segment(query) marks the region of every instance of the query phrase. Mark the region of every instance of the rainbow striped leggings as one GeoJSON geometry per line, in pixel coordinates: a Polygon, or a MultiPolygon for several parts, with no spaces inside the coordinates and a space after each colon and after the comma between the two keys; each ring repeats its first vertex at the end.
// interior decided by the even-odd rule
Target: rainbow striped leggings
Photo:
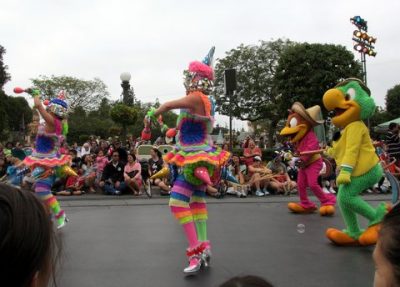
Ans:
{"type": "Polygon", "coordinates": [[[206,186],[204,185],[196,186],[189,183],[185,180],[183,175],[179,175],[175,181],[173,187],[171,191],[169,205],[173,214],[180,224],[186,224],[195,221],[206,221],[208,217],[205,198],[205,192],[206,186]]]}
{"type": "Polygon", "coordinates": [[[51,187],[54,182],[54,176],[48,176],[50,177],[40,178],[35,182],[35,191],[36,195],[40,198],[47,208],[52,212],[56,219],[58,219],[64,215],[64,211],[62,210],[61,209],[59,204],[56,198],[51,192],[51,187]]]}

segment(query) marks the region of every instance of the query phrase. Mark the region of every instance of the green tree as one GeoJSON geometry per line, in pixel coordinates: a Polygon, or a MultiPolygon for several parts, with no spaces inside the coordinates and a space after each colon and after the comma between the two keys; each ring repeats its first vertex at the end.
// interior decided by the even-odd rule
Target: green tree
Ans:
{"type": "Polygon", "coordinates": [[[215,93],[217,106],[217,110],[222,114],[227,115],[231,112],[233,117],[252,122],[261,120],[265,122],[268,127],[269,135],[269,142],[272,143],[272,139],[275,132],[275,126],[283,114],[276,108],[276,104],[280,101],[280,96],[275,87],[275,75],[279,60],[284,50],[293,45],[292,41],[279,39],[274,41],[262,41],[257,45],[241,45],[235,49],[228,51],[223,59],[219,59],[215,71],[216,75],[215,86],[215,93]],[[235,96],[230,100],[224,93],[224,70],[229,68],[235,68],[237,72],[237,90],[235,96]]]}
{"type": "Polygon", "coordinates": [[[4,47],[0,45],[0,87],[1,91],[3,87],[11,78],[10,76],[7,72],[8,66],[4,64],[3,60],[3,56],[6,52],[5,48],[4,47]]]}
{"type": "Polygon", "coordinates": [[[4,92],[4,91],[0,89],[0,140],[6,140],[8,136],[9,129],[8,122],[8,116],[6,111],[7,101],[7,96],[4,92]]]}
{"type": "Polygon", "coordinates": [[[56,76],[52,75],[51,77],[43,76],[31,80],[34,86],[40,88],[45,97],[50,99],[56,97],[61,90],[67,91],[67,100],[72,110],[79,106],[88,111],[96,109],[105,97],[106,99],[109,95],[107,87],[99,78],[95,78],[92,80],[84,80],[69,76],[56,76]]]}
{"type": "Polygon", "coordinates": [[[388,120],[400,117],[400,84],[399,84],[388,90],[385,100],[386,102],[386,110],[388,114],[389,118],[388,120]]]}
{"type": "Polygon", "coordinates": [[[279,64],[276,71],[275,81],[277,89],[283,100],[279,102],[279,111],[285,111],[290,108],[294,101],[300,101],[306,108],[317,104],[322,105],[322,97],[325,91],[335,86],[341,80],[350,77],[355,77],[360,78],[362,70],[360,63],[354,59],[354,55],[343,46],[330,44],[319,44],[299,43],[289,47],[283,52],[279,60],[279,64]]]}
{"type": "Polygon", "coordinates": [[[29,105],[27,101],[24,97],[11,97],[9,96],[7,100],[6,107],[8,122],[8,126],[10,131],[17,132],[27,132],[27,124],[32,121],[32,110],[29,105]]]}
{"type": "Polygon", "coordinates": [[[131,107],[126,105],[122,103],[117,103],[111,110],[110,114],[113,121],[118,124],[122,127],[122,139],[124,140],[126,139],[127,127],[135,123],[137,119],[138,115],[137,109],[135,107],[131,107]]]}

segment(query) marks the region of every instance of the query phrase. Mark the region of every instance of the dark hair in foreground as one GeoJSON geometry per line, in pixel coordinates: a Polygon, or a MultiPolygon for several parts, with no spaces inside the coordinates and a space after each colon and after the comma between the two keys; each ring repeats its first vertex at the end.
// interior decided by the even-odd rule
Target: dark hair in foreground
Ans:
{"type": "Polygon", "coordinates": [[[400,285],[400,204],[396,204],[393,208],[385,217],[382,223],[379,239],[382,253],[386,258],[392,265],[394,273],[394,277],[396,281],[396,286],[400,285]]]}
{"type": "Polygon", "coordinates": [[[249,275],[246,276],[240,277],[234,277],[219,286],[222,287],[272,287],[274,286],[262,278],[257,276],[249,275]]]}
{"type": "Polygon", "coordinates": [[[56,239],[49,216],[42,203],[32,192],[18,189],[5,184],[0,184],[0,273],[1,283],[5,286],[23,287],[32,285],[33,280],[37,280],[37,286],[46,286],[51,276],[55,285],[53,273],[55,262],[52,258],[55,258],[56,239]]]}

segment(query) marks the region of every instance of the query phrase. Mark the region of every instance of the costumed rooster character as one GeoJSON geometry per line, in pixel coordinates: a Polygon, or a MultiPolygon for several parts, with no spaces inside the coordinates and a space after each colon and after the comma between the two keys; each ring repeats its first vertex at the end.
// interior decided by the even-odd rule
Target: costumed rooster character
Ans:
{"type": "Polygon", "coordinates": [[[368,129],[363,121],[372,116],[376,108],[369,89],[363,82],[358,79],[351,78],[343,81],[334,88],[327,91],[323,97],[323,103],[328,111],[333,111],[335,115],[332,119],[332,123],[341,130],[340,138],[336,140],[334,146],[328,150],[328,154],[334,158],[340,171],[336,181],[339,188],[338,201],[346,227],[345,231],[329,228],[326,233],[327,237],[333,242],[339,245],[374,245],[377,240],[380,223],[387,212],[387,207],[383,202],[375,208],[362,199],[360,193],[377,183],[382,178],[383,172],[370,137],[368,129]],[[357,216],[358,214],[369,220],[368,227],[365,231],[360,228],[357,216]]]}
{"type": "Polygon", "coordinates": [[[181,109],[177,121],[175,138],[176,142],[175,149],[164,156],[164,162],[176,166],[177,175],[171,191],[169,204],[172,213],[182,226],[189,244],[186,253],[189,264],[184,270],[185,273],[194,273],[200,270],[202,265],[208,266],[211,254],[211,246],[207,236],[207,221],[208,217],[205,199],[206,186],[212,184],[210,179],[218,168],[226,163],[231,154],[214,146],[210,135],[213,127],[214,117],[214,99],[209,95],[213,87],[214,73],[211,66],[214,49],[213,47],[202,62],[196,61],[189,64],[189,69],[184,71],[186,93],[185,97],[162,104],[157,110],[150,110],[146,117],[154,122],[160,114],[173,109],[181,109]]]}
{"type": "Polygon", "coordinates": [[[307,188],[308,186],[319,200],[321,204],[319,211],[321,216],[333,215],[335,212],[335,207],[336,199],[334,195],[324,193],[318,182],[318,177],[323,165],[320,153],[307,154],[307,151],[319,150],[319,142],[312,128],[324,122],[318,119],[320,112],[320,107],[317,105],[306,110],[300,102],[295,102],[292,106],[287,121],[286,125],[282,130],[280,134],[283,136],[289,136],[292,142],[295,146],[296,151],[299,155],[300,159],[298,175],[297,179],[298,191],[300,198],[300,203],[290,202],[288,205],[289,210],[295,213],[311,213],[317,210],[317,206],[314,202],[310,201],[307,195],[307,188]]]}

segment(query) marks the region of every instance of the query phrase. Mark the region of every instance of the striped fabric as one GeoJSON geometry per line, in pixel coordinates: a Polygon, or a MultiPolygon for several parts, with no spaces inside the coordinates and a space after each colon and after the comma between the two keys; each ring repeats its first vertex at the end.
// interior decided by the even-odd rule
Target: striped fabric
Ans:
{"type": "Polygon", "coordinates": [[[62,211],[58,202],[55,196],[52,195],[51,191],[51,187],[53,183],[53,177],[49,177],[42,179],[38,179],[35,184],[35,192],[49,210],[50,211],[54,214],[55,218],[57,219],[64,215],[64,211],[62,211]]]}
{"type": "Polygon", "coordinates": [[[203,220],[204,221],[208,219],[208,215],[206,206],[205,195],[205,186],[196,186],[192,185],[185,181],[183,175],[179,175],[175,182],[171,192],[169,204],[171,211],[180,224],[185,224],[190,222],[203,220]]]}

